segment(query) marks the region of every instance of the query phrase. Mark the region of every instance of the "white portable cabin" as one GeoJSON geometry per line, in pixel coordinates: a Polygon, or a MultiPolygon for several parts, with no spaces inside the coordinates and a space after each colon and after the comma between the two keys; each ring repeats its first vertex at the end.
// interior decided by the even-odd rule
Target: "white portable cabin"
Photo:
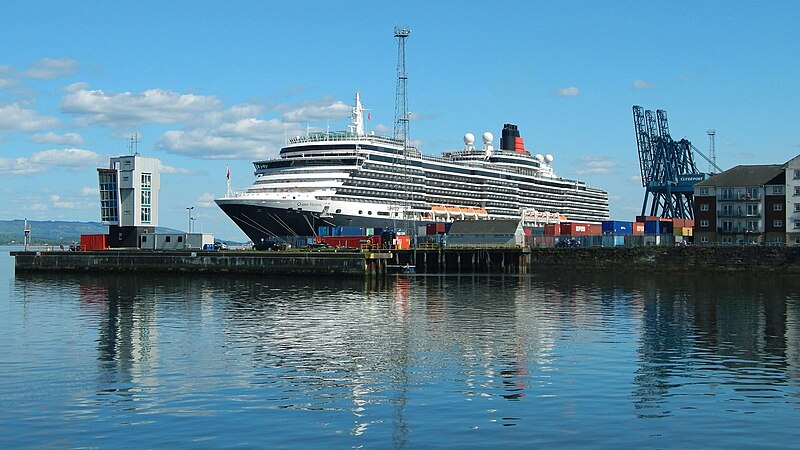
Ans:
{"type": "Polygon", "coordinates": [[[210,233],[154,233],[140,236],[140,249],[157,250],[213,250],[214,240],[214,235],[210,233]]]}

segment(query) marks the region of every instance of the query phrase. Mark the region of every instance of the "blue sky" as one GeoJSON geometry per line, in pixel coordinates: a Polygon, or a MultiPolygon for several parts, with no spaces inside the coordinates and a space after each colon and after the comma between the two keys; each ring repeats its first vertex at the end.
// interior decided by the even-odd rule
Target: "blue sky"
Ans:
{"type": "Polygon", "coordinates": [[[552,154],[557,175],[584,180],[609,192],[612,219],[630,220],[640,212],[643,196],[630,106],[667,110],[673,138],[687,138],[703,151],[708,151],[707,129],[715,128],[718,166],[783,163],[800,153],[800,57],[800,2],[695,1],[651,2],[562,1],[558,2],[379,2],[364,2],[180,2],[33,1],[4,3],[0,24],[4,36],[0,60],[0,219],[99,221],[96,167],[105,167],[110,157],[127,154],[130,135],[140,133],[139,153],[163,161],[160,225],[181,229],[187,226],[186,206],[195,206],[195,231],[213,232],[222,239],[246,240],[244,236],[212,201],[225,192],[226,167],[230,166],[233,188],[244,189],[252,182],[252,160],[276,156],[284,138],[313,129],[344,129],[356,89],[370,112],[369,129],[390,135],[394,112],[397,46],[392,29],[398,25],[412,28],[406,49],[411,138],[426,155],[462,147],[462,134],[490,131],[497,137],[504,122],[517,124],[528,148],[535,153],[552,154]]]}

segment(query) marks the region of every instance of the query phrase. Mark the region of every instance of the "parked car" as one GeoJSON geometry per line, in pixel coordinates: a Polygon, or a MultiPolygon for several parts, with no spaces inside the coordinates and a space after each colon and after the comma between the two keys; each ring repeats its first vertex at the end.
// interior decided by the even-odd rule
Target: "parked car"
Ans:
{"type": "Polygon", "coordinates": [[[214,245],[214,250],[228,250],[228,248],[229,248],[227,244],[223,242],[215,242],[214,245]]]}

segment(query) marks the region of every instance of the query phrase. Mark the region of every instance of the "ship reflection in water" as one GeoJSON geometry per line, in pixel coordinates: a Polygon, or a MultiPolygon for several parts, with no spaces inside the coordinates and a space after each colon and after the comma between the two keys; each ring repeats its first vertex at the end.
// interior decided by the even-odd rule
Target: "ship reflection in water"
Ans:
{"type": "MultiPolygon", "coordinates": [[[[9,326],[32,342],[21,342],[42,372],[19,363],[28,379],[2,382],[7,401],[12,389],[40,389],[69,380],[57,396],[40,400],[55,417],[61,408],[73,422],[61,425],[46,414],[8,408],[0,416],[9,429],[28,431],[29,441],[17,436],[16,444],[84,446],[130,437],[137,446],[154,446],[191,439],[214,446],[301,446],[322,438],[331,446],[449,447],[458,443],[472,447],[549,445],[590,446],[708,446],[708,430],[714,429],[714,446],[758,446],[767,432],[779,443],[798,436],[793,425],[800,416],[800,309],[796,285],[786,279],[698,278],[554,275],[512,276],[401,276],[384,280],[352,280],[244,277],[19,275],[13,281],[10,314],[22,317],[9,326]]],[[[22,360],[22,347],[10,351],[10,361],[22,360]]],[[[17,408],[40,407],[30,398],[17,408]]]]}

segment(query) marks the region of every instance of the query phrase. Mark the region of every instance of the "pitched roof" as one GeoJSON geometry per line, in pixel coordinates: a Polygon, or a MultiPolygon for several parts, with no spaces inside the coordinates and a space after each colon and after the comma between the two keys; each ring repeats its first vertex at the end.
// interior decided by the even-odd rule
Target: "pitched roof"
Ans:
{"type": "Polygon", "coordinates": [[[515,234],[520,224],[520,219],[497,219],[495,220],[462,220],[453,222],[448,234],[507,234],[511,235],[515,234]]]}
{"type": "Polygon", "coordinates": [[[739,186],[759,186],[764,185],[784,171],[785,165],[780,164],[776,165],[739,165],[695,184],[694,186],[728,187],[739,186]]]}

